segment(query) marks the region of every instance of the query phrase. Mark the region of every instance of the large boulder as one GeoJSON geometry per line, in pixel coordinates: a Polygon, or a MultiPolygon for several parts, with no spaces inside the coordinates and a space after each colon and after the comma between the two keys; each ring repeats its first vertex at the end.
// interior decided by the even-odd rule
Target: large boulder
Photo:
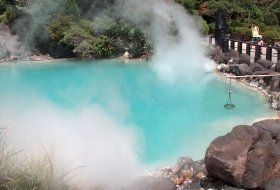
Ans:
{"type": "Polygon", "coordinates": [[[270,180],[265,184],[265,190],[279,190],[280,188],[280,179],[279,178],[275,178],[270,180]]]}
{"type": "Polygon", "coordinates": [[[269,69],[273,66],[273,62],[269,60],[262,60],[262,59],[257,62],[264,67],[264,68],[269,69]]]}
{"type": "Polygon", "coordinates": [[[240,187],[242,186],[244,174],[245,174],[247,158],[247,154],[250,148],[255,140],[258,136],[258,130],[250,126],[245,126],[241,125],[234,128],[231,133],[228,133],[227,135],[216,138],[209,146],[206,152],[205,159],[205,164],[207,171],[209,175],[222,180],[230,184],[240,187]]]}
{"type": "Polygon", "coordinates": [[[228,64],[229,59],[230,61],[230,57],[229,57],[225,54],[223,53],[220,53],[216,60],[217,63],[222,64],[228,64]]]}
{"type": "Polygon", "coordinates": [[[275,65],[275,70],[276,72],[280,72],[280,60],[278,60],[275,65]]]}
{"type": "Polygon", "coordinates": [[[217,66],[217,70],[223,73],[229,70],[229,65],[224,64],[220,64],[217,66]]]}
{"type": "Polygon", "coordinates": [[[262,72],[267,70],[267,69],[263,67],[263,66],[258,63],[252,63],[250,66],[250,67],[253,73],[254,72],[261,71],[262,72]]]}
{"type": "Polygon", "coordinates": [[[268,119],[260,121],[259,121],[252,124],[252,126],[258,129],[261,129],[266,131],[270,134],[273,139],[276,139],[280,133],[280,119],[268,119]]]}
{"type": "Polygon", "coordinates": [[[239,64],[245,64],[243,63],[250,65],[251,62],[250,57],[249,55],[245,54],[242,53],[242,55],[241,53],[237,62],[239,64]]]}
{"type": "Polygon", "coordinates": [[[271,81],[270,90],[275,92],[279,92],[280,90],[280,77],[272,77],[271,81]]]}
{"type": "Polygon", "coordinates": [[[222,54],[222,49],[218,46],[214,47],[212,47],[209,52],[209,57],[213,59],[215,61],[217,61],[218,57],[222,54]]]}
{"type": "Polygon", "coordinates": [[[232,73],[238,76],[242,76],[251,74],[252,72],[251,73],[251,69],[247,64],[243,63],[245,64],[236,64],[230,65],[229,69],[230,73],[232,73]]]}
{"type": "Polygon", "coordinates": [[[206,152],[205,159],[205,164],[208,174],[225,182],[239,188],[251,189],[261,187],[269,180],[280,175],[280,145],[275,138],[279,136],[280,120],[264,120],[266,121],[255,122],[252,126],[242,125],[236,127],[229,133],[224,136],[216,138],[209,146],[206,152]],[[276,130],[272,127],[278,128],[276,130]]]}
{"type": "Polygon", "coordinates": [[[229,49],[229,51],[225,53],[227,57],[232,58],[238,58],[239,57],[239,53],[235,50],[233,49],[229,49]]]}

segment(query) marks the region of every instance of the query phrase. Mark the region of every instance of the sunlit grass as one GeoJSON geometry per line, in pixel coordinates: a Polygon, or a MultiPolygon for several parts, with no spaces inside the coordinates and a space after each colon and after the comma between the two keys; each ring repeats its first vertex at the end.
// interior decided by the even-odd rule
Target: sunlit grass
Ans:
{"type": "Polygon", "coordinates": [[[51,154],[43,150],[43,153],[39,153],[35,155],[30,153],[26,150],[16,150],[12,147],[7,144],[3,132],[3,128],[0,132],[0,190],[78,190],[79,188],[75,185],[73,185],[72,180],[76,175],[78,170],[83,167],[78,167],[74,168],[63,166],[56,166],[54,160],[54,154],[51,154]]]}

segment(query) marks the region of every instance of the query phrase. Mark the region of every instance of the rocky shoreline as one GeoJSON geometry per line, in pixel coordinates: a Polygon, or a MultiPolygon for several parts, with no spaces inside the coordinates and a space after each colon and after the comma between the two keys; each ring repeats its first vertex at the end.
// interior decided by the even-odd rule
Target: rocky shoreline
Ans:
{"type": "Polygon", "coordinates": [[[235,80],[239,81],[262,92],[263,94],[267,96],[272,108],[277,109],[275,110],[280,110],[280,60],[275,63],[269,60],[265,60],[261,59],[256,62],[252,62],[250,56],[246,54],[240,54],[236,51],[231,49],[226,53],[222,53],[220,46],[215,48],[213,48],[209,55],[218,65],[217,70],[221,75],[230,76],[238,76],[242,78],[237,78],[235,80]],[[256,77],[256,75],[275,75],[273,76],[264,76],[256,77]],[[244,78],[241,76],[253,76],[244,78]]]}
{"type": "MultiPolygon", "coordinates": [[[[243,125],[235,126],[230,133],[223,136],[218,137],[212,141],[206,151],[204,160],[194,161],[188,157],[183,157],[179,158],[175,167],[162,168],[159,175],[141,178],[137,181],[134,189],[138,190],[143,189],[143,182],[145,183],[144,190],[240,190],[244,189],[257,190],[280,190],[280,120],[277,116],[273,118],[265,119],[255,122],[250,125],[243,125]]],[[[256,62],[251,62],[250,56],[245,54],[240,55],[237,51],[231,50],[227,53],[222,53],[221,48],[217,47],[211,50],[209,55],[217,64],[217,72],[225,77],[234,76],[242,76],[255,75],[251,77],[241,78],[234,79],[247,85],[262,92],[268,99],[273,109],[280,110],[280,60],[275,63],[268,60],[260,60],[256,62]],[[275,76],[268,76],[256,77],[256,75],[277,75],[275,76]]]]}

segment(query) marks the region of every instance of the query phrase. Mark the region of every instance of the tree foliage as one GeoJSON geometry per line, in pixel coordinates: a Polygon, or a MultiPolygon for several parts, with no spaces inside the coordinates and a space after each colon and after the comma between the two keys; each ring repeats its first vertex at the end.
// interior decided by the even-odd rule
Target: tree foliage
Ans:
{"type": "MultiPolygon", "coordinates": [[[[98,58],[120,56],[127,50],[134,57],[140,57],[144,54],[150,54],[152,51],[152,45],[151,41],[141,28],[132,23],[128,20],[120,17],[115,11],[114,6],[118,0],[14,0],[0,0],[0,22],[8,24],[11,28],[13,33],[17,33],[20,38],[29,31],[33,37],[37,39],[32,41],[35,47],[39,46],[48,47],[50,50],[55,42],[59,46],[66,47],[67,53],[70,49],[77,57],[91,57],[98,58]]],[[[182,5],[188,13],[196,17],[198,25],[202,34],[205,35],[213,33],[215,28],[216,11],[222,9],[226,11],[227,23],[227,28],[229,33],[240,33],[244,39],[250,38],[250,27],[252,22],[256,22],[259,27],[261,32],[267,39],[272,38],[278,38],[280,15],[280,0],[175,0],[175,2],[182,5]]],[[[176,33],[176,27],[171,31],[176,33]]],[[[52,51],[56,51],[54,47],[52,51]]]]}

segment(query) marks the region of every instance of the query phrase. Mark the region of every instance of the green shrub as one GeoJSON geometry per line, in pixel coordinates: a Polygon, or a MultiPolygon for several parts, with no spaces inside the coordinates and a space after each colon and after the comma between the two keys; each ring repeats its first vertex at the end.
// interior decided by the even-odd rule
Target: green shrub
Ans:
{"type": "Polygon", "coordinates": [[[55,19],[50,22],[47,28],[49,33],[50,37],[58,42],[63,38],[66,32],[70,30],[73,24],[72,17],[68,16],[59,16],[59,17],[55,19]]]}
{"type": "Polygon", "coordinates": [[[209,30],[209,34],[214,34],[215,32],[215,23],[210,23],[209,25],[208,23],[209,30]]]}
{"type": "Polygon", "coordinates": [[[90,34],[78,26],[76,25],[72,25],[69,30],[68,30],[63,33],[63,38],[58,42],[61,42],[67,45],[67,46],[75,48],[78,47],[81,42],[86,41],[91,41],[93,38],[90,34]]]}
{"type": "Polygon", "coordinates": [[[79,26],[85,31],[91,34],[92,32],[93,34],[93,22],[89,21],[90,20],[81,19],[79,22],[79,26]]]}
{"type": "Polygon", "coordinates": [[[275,25],[279,25],[279,22],[277,17],[274,13],[270,12],[266,12],[264,16],[264,23],[268,26],[275,25]]]}
{"type": "Polygon", "coordinates": [[[202,35],[207,35],[209,32],[209,26],[208,26],[206,21],[200,16],[197,17],[197,18],[199,26],[200,31],[202,35]]]}
{"type": "Polygon", "coordinates": [[[195,8],[195,1],[193,0],[176,0],[176,2],[182,5],[188,10],[190,11],[195,8]]]}
{"type": "Polygon", "coordinates": [[[8,24],[9,23],[13,20],[13,10],[10,8],[9,8],[4,12],[5,13],[1,15],[0,18],[0,23],[8,24]]]}
{"type": "Polygon", "coordinates": [[[280,31],[272,30],[266,30],[263,34],[263,39],[264,37],[265,41],[273,41],[275,39],[280,39],[280,31]]]}
{"type": "Polygon", "coordinates": [[[85,40],[80,43],[73,51],[75,54],[81,57],[88,58],[106,58],[111,57],[115,55],[115,48],[112,44],[112,42],[110,38],[106,36],[102,35],[101,36],[95,37],[93,37],[89,40],[85,40]]]}
{"type": "Polygon", "coordinates": [[[259,23],[258,25],[260,32],[261,32],[265,31],[267,26],[266,27],[265,23],[259,23]]]}

